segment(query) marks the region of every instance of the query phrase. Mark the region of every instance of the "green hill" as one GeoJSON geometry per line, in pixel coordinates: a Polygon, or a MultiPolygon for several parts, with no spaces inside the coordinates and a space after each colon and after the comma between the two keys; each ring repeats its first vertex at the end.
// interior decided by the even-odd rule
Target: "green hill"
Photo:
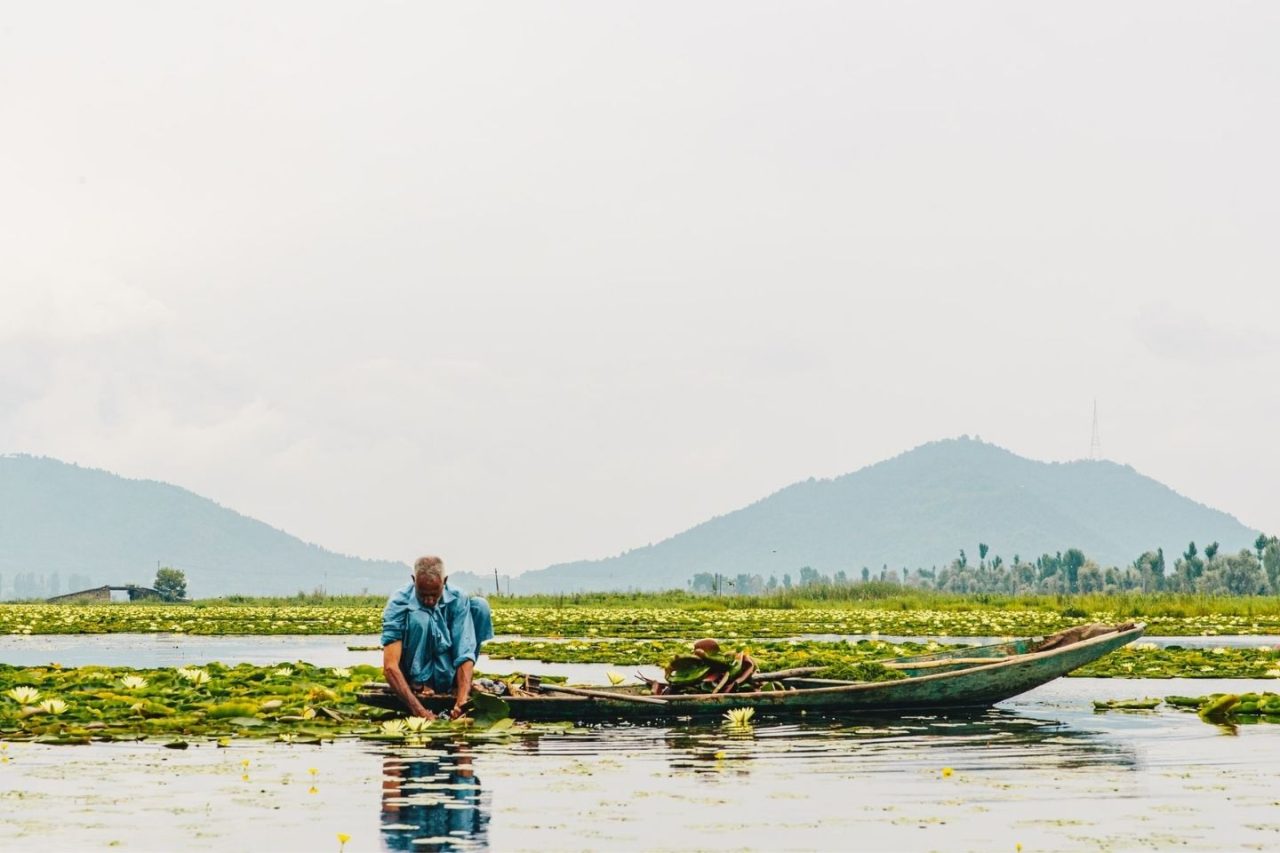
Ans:
{"type": "Polygon", "coordinates": [[[311,544],[175,486],[154,481],[134,480],[49,459],[24,456],[0,456],[0,597],[52,595],[57,592],[105,584],[151,584],[158,561],[185,571],[191,597],[210,597],[230,594],[287,595],[322,587],[333,593],[368,591],[380,595],[408,579],[407,565],[340,555],[311,544]]]}
{"type": "Polygon", "coordinates": [[[980,541],[1008,562],[1016,553],[1027,559],[1077,546],[1102,565],[1127,565],[1145,550],[1163,547],[1171,565],[1190,539],[1203,544],[1217,540],[1225,552],[1251,547],[1257,534],[1229,515],[1190,500],[1129,467],[1106,461],[1047,463],[1030,460],[981,441],[962,438],[931,443],[839,478],[799,482],[744,508],[713,519],[659,543],[603,560],[566,563],[521,575],[513,581],[513,592],[683,588],[695,573],[782,575],[808,566],[830,576],[841,570],[857,578],[864,566],[873,570],[942,567],[962,548],[975,555],[980,541]]]}

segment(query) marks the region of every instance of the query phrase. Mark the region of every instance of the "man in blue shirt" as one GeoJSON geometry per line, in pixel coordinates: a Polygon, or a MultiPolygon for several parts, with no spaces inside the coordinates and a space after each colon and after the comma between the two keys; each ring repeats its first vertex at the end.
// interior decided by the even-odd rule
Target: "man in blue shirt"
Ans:
{"type": "Polygon", "coordinates": [[[424,707],[415,692],[446,693],[452,689],[455,701],[450,716],[459,717],[469,697],[474,666],[481,643],[493,636],[488,604],[482,598],[469,598],[466,594],[447,586],[442,561],[437,557],[421,557],[414,565],[413,583],[391,596],[384,610],[382,622],[382,644],[384,648],[384,674],[389,685],[413,715],[433,720],[435,715],[424,707]]]}

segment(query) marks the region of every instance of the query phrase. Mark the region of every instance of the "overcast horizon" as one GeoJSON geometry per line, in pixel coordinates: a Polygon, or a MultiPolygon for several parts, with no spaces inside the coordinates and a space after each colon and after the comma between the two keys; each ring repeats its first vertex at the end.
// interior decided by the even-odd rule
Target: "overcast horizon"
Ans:
{"type": "Polygon", "coordinates": [[[27,453],[177,485],[333,551],[403,561],[433,551],[454,570],[518,572],[653,543],[802,479],[840,476],[934,440],[968,434],[1040,461],[1087,458],[1096,398],[1104,455],[1257,529],[1279,534],[1280,291],[1275,282],[1280,250],[1280,6],[1181,3],[1073,4],[1068,15],[1016,3],[497,5],[458,8],[300,4],[190,8],[160,3],[28,5],[0,11],[0,453],[27,453]]]}

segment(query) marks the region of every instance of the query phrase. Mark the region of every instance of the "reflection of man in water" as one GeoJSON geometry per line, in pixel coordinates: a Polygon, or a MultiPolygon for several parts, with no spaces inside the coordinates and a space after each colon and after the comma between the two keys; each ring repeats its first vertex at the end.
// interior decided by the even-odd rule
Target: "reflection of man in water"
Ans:
{"type": "Polygon", "coordinates": [[[452,717],[460,716],[470,693],[474,666],[481,643],[493,637],[490,608],[483,598],[473,597],[447,586],[443,564],[439,557],[425,556],[416,561],[411,584],[390,597],[383,613],[382,644],[384,648],[384,674],[389,685],[413,715],[432,719],[435,715],[421,704],[414,692],[445,693],[453,691],[455,701],[450,713],[452,717]]]}
{"type": "Polygon", "coordinates": [[[421,851],[442,848],[447,839],[482,841],[487,819],[479,807],[480,783],[472,770],[471,757],[465,744],[446,744],[447,755],[414,760],[406,756],[388,756],[383,763],[382,819],[384,843],[388,849],[421,851]],[[434,845],[413,844],[416,838],[442,839],[434,845]]]}

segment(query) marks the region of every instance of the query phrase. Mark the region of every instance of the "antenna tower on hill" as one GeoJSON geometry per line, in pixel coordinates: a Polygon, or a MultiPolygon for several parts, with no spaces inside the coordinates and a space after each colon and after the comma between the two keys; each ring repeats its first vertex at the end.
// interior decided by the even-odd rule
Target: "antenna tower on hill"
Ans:
{"type": "Polygon", "coordinates": [[[1090,459],[1097,460],[1102,460],[1102,450],[1099,427],[1096,399],[1095,397],[1093,408],[1092,435],[1090,449],[1090,459]]]}

